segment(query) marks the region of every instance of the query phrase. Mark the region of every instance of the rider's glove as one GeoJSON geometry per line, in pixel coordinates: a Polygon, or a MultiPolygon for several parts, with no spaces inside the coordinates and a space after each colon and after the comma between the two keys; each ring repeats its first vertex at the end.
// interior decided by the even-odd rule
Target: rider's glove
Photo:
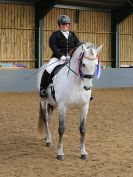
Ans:
{"type": "Polygon", "coordinates": [[[70,60],[70,56],[69,55],[65,56],[63,55],[60,59],[64,62],[68,62],[70,60]]]}

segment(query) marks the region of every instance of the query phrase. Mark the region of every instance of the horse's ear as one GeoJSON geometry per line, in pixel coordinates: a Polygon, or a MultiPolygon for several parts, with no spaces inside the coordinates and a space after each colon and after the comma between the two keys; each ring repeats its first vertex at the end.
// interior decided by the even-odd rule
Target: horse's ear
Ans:
{"type": "Polygon", "coordinates": [[[82,48],[86,53],[87,49],[86,46],[83,44],[82,43],[82,48]]]}
{"type": "Polygon", "coordinates": [[[103,44],[101,45],[96,49],[97,53],[100,53],[103,47],[103,44]]]}

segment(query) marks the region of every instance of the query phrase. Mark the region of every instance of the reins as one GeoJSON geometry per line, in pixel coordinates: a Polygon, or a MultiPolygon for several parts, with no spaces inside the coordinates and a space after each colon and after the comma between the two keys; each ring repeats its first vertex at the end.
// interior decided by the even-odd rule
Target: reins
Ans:
{"type": "Polygon", "coordinates": [[[67,66],[69,70],[68,69],[68,73],[67,76],[69,73],[69,71],[72,71],[77,77],[78,75],[74,70],[70,68],[70,61],[68,66],[66,63],[66,67],[67,66]]]}
{"type": "MultiPolygon", "coordinates": [[[[76,75],[77,77],[82,79],[83,80],[84,78],[91,79],[95,76],[93,75],[85,74],[83,73],[81,67],[82,69],[82,62],[84,57],[83,46],[83,44],[86,42],[82,42],[78,44],[73,51],[72,51],[70,60],[68,62],[67,61],[65,65],[63,65],[68,67],[68,71],[67,75],[68,75],[70,71],[76,75]],[[82,51],[79,56],[78,63],[78,70],[77,72],[72,69],[70,65],[71,64],[71,60],[74,53],[81,44],[82,46],[82,51]]],[[[45,66],[46,67],[43,67],[30,75],[26,77],[25,78],[25,79],[29,79],[31,77],[35,75],[39,72],[54,64],[58,62],[58,60],[50,64],[45,66]]],[[[100,58],[99,60],[99,55],[97,55],[98,61],[99,62],[100,58]]]]}

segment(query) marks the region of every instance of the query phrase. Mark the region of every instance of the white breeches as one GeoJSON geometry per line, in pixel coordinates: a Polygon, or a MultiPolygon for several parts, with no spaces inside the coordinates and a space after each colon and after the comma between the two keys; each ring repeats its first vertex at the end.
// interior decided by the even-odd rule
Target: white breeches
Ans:
{"type": "Polygon", "coordinates": [[[62,60],[55,58],[51,58],[51,59],[48,63],[46,69],[46,71],[50,74],[56,66],[64,63],[62,60]]]}

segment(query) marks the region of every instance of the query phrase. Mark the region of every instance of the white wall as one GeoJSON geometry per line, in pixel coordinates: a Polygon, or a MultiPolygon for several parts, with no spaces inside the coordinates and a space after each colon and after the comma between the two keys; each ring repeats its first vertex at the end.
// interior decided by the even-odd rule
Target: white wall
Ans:
{"type": "MultiPolygon", "coordinates": [[[[38,71],[36,69],[32,69],[30,70],[21,70],[17,71],[5,70],[0,70],[0,92],[16,92],[31,91],[35,91],[36,89],[36,75],[34,75],[28,79],[24,79],[27,77],[36,72],[38,71]]],[[[133,68],[121,68],[119,69],[113,68],[109,69],[103,69],[101,75],[100,79],[98,80],[95,78],[94,77],[93,84],[94,88],[107,88],[126,87],[133,87],[133,68]]]]}

